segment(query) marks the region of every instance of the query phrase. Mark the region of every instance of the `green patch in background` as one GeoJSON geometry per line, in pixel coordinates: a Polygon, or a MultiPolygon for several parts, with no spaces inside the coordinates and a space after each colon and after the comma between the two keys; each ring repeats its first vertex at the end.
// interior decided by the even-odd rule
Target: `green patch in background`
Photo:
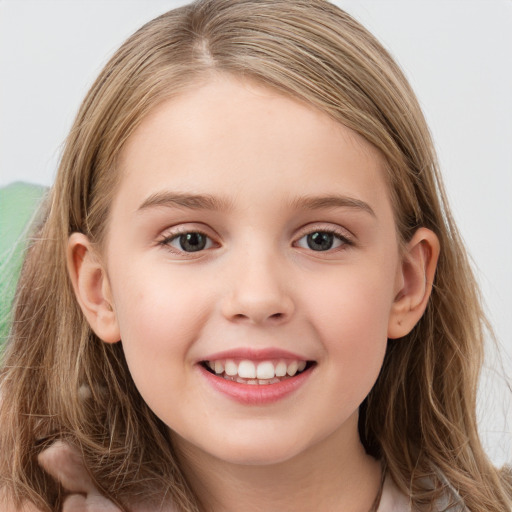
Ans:
{"type": "Polygon", "coordinates": [[[47,189],[42,186],[20,182],[16,182],[0,189],[0,349],[8,335],[12,304],[22,264],[24,254],[30,234],[30,227],[47,189]]]}

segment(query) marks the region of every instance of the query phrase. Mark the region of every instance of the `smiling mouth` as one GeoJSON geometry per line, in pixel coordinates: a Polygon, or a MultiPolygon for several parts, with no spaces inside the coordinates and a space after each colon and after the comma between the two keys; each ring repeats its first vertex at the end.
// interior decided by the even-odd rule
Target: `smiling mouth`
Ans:
{"type": "Polygon", "coordinates": [[[207,371],[221,378],[242,384],[257,385],[264,385],[275,384],[299,375],[317,364],[313,361],[297,360],[275,360],[253,361],[245,359],[238,361],[231,359],[224,359],[226,360],[202,361],[201,364],[207,371]]]}

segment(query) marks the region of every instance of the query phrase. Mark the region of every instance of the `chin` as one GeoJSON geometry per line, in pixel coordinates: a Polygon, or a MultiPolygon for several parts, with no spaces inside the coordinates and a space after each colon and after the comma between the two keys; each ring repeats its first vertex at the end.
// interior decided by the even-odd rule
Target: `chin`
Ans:
{"type": "Polygon", "coordinates": [[[310,446],[303,446],[298,440],[294,439],[290,436],[277,436],[267,437],[260,436],[257,440],[253,437],[248,439],[238,440],[231,439],[229,444],[224,444],[221,450],[215,450],[213,456],[228,463],[245,466],[266,466],[284,463],[293,459],[307,450],[310,446]]]}
{"type": "Polygon", "coordinates": [[[257,453],[252,449],[245,451],[241,450],[235,453],[230,457],[223,456],[222,459],[227,463],[243,466],[269,466],[284,463],[294,458],[298,454],[283,451],[279,453],[267,449],[262,450],[257,453]]]}

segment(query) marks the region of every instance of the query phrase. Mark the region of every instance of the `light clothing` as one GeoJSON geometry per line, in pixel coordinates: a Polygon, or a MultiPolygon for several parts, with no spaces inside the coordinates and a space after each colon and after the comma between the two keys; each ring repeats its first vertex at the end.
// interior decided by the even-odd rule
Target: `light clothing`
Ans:
{"type": "Polygon", "coordinates": [[[410,500],[398,488],[389,475],[385,478],[380,503],[377,512],[411,512],[410,500]]]}
{"type": "MultiPolygon", "coordinates": [[[[400,491],[388,474],[384,482],[381,499],[377,512],[414,512],[409,498],[400,491]]],[[[444,481],[449,491],[449,497],[447,494],[442,500],[441,498],[432,510],[436,512],[469,512],[456,490],[449,484],[445,478],[441,475],[441,481],[444,481]],[[451,507],[448,506],[450,502],[454,503],[451,507]]]]}

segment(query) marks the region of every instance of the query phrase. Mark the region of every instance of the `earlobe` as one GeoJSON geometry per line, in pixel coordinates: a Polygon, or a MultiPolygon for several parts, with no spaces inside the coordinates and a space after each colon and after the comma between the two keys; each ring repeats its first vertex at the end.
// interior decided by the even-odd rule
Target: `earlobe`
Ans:
{"type": "Polygon", "coordinates": [[[91,327],[98,337],[108,343],[114,343],[120,340],[120,333],[116,315],[112,302],[110,286],[106,272],[97,253],[87,236],[81,233],[73,233],[68,239],[67,258],[68,270],[78,302],[91,327]]]}
{"type": "Polygon", "coordinates": [[[440,245],[437,236],[430,230],[426,228],[419,228],[407,245],[402,260],[397,279],[399,283],[398,290],[393,303],[388,326],[388,338],[396,339],[407,335],[421,318],[427,306],[431,292],[440,251],[440,245]]]}

